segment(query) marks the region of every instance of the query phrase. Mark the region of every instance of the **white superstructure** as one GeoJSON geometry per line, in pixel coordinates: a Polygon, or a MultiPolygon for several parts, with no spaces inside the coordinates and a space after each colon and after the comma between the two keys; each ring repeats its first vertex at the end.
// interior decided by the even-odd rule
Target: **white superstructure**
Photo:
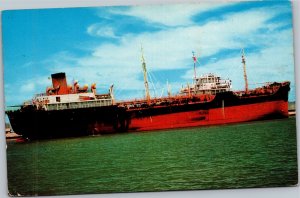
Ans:
{"type": "Polygon", "coordinates": [[[113,99],[111,95],[112,94],[108,94],[96,95],[93,93],[80,93],[76,94],[56,95],[48,95],[42,94],[36,95],[30,103],[36,107],[37,109],[49,111],[47,110],[58,110],[69,109],[86,108],[93,107],[108,106],[113,105],[113,99]]]}
{"type": "Polygon", "coordinates": [[[104,94],[96,94],[96,85],[94,82],[91,86],[89,91],[87,84],[82,87],[79,86],[78,81],[74,81],[73,86],[67,84],[66,76],[64,72],[59,73],[51,74],[52,80],[52,87],[47,87],[46,91],[47,92],[35,95],[31,101],[24,102],[23,106],[24,108],[28,107],[31,108],[33,107],[38,110],[46,110],[44,111],[55,110],[72,109],[83,108],[96,107],[109,106],[114,104],[113,89],[113,85],[110,86],[108,93],[104,94]]]}
{"type": "Polygon", "coordinates": [[[194,92],[198,94],[215,94],[220,92],[224,92],[231,91],[232,86],[231,85],[231,80],[225,80],[220,77],[210,73],[202,76],[200,78],[196,78],[196,83],[194,86],[194,92]]]}
{"type": "Polygon", "coordinates": [[[225,80],[221,78],[221,77],[211,73],[209,73],[201,76],[195,79],[195,83],[193,85],[185,87],[186,88],[181,89],[180,93],[189,94],[208,94],[215,95],[216,93],[223,92],[231,91],[232,86],[231,85],[231,80],[225,80]]]}

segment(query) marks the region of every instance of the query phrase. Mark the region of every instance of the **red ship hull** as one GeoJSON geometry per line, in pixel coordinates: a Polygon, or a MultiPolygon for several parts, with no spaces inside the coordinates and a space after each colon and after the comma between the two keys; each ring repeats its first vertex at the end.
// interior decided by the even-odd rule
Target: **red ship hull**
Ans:
{"type": "Polygon", "coordinates": [[[242,122],[265,119],[275,117],[288,117],[288,102],[283,100],[278,101],[274,101],[251,104],[244,105],[210,109],[206,110],[198,110],[159,115],[149,116],[141,118],[132,118],[129,129],[131,131],[148,131],[164,129],[187,127],[214,125],[233,123],[242,122]]]}

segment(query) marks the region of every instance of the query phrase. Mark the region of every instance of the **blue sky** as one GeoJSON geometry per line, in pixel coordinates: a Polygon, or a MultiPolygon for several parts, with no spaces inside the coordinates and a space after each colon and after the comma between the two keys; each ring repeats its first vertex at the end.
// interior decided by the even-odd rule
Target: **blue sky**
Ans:
{"type": "Polygon", "coordinates": [[[51,81],[47,78],[54,72],[66,72],[69,84],[76,79],[82,85],[97,82],[97,89],[99,93],[107,92],[110,85],[114,83],[116,100],[144,97],[144,86],[142,73],[140,48],[142,43],[151,81],[151,96],[167,95],[167,81],[169,82],[173,94],[177,93],[182,85],[192,82],[193,70],[192,51],[195,51],[198,57],[197,74],[214,73],[232,80],[234,90],[244,89],[243,73],[240,54],[241,48],[245,49],[247,61],[247,70],[250,87],[258,86],[265,82],[290,80],[292,84],[289,100],[294,102],[295,96],[292,21],[291,6],[290,2],[275,1],[259,2],[199,3],[190,4],[104,7],[94,8],[47,9],[4,11],[2,17],[5,100],[6,105],[13,105],[20,104],[25,100],[31,98],[34,94],[44,92],[47,86],[51,86],[51,81]]]}

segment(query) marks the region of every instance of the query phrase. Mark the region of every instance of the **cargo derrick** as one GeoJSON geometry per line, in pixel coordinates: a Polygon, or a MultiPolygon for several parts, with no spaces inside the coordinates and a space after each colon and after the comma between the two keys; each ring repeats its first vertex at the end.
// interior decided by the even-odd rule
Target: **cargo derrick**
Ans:
{"type": "Polygon", "coordinates": [[[244,74],[245,88],[245,92],[247,95],[248,91],[248,82],[246,70],[246,63],[244,49],[242,51],[242,58],[243,68],[244,74]]]}

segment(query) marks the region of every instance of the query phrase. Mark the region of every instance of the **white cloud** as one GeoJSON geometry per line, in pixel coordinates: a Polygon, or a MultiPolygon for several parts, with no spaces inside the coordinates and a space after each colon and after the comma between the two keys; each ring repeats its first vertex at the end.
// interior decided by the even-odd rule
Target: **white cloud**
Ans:
{"type": "Polygon", "coordinates": [[[32,82],[31,82],[21,85],[20,90],[22,92],[30,92],[34,91],[35,87],[35,84],[32,82]]]}
{"type": "Polygon", "coordinates": [[[32,77],[29,79],[24,79],[20,81],[18,81],[13,84],[6,84],[5,87],[5,99],[6,103],[4,103],[8,106],[13,105],[19,105],[23,103],[25,101],[31,100],[34,95],[38,93],[44,93],[47,87],[50,87],[52,83],[50,79],[49,80],[50,73],[49,76],[40,76],[32,77]]]}
{"type": "Polygon", "coordinates": [[[119,38],[115,35],[114,30],[112,27],[103,25],[104,24],[95,23],[97,24],[94,24],[90,25],[87,29],[87,33],[92,36],[106,37],[109,38],[119,38]]]}
{"type": "MultiPolygon", "coordinates": [[[[261,51],[254,52],[247,54],[248,75],[250,84],[254,82],[288,80],[293,77],[292,39],[290,30],[269,34],[261,34],[256,31],[262,28],[267,28],[270,32],[284,24],[266,24],[266,20],[273,18],[278,10],[274,8],[259,9],[229,14],[219,21],[212,21],[202,25],[195,24],[189,19],[197,12],[217,7],[224,4],[194,4],[196,5],[176,6],[167,7],[163,6],[133,7],[128,11],[115,10],[111,11],[141,18],[152,23],[159,23],[172,27],[153,33],[144,33],[137,35],[128,34],[120,37],[118,44],[102,44],[95,48],[91,49],[92,54],[82,57],[77,57],[64,51],[52,57],[49,63],[52,67],[50,72],[66,72],[70,83],[73,79],[77,79],[82,84],[96,82],[99,90],[106,91],[111,84],[115,84],[117,99],[132,97],[142,97],[144,86],[142,76],[140,45],[143,44],[148,70],[154,71],[180,69],[185,69],[189,71],[177,77],[178,81],[172,85],[172,92],[174,93],[179,90],[181,84],[185,84],[187,80],[193,78],[191,53],[194,49],[200,56],[200,60],[205,57],[212,56],[223,50],[230,49],[239,49],[253,45],[263,47],[261,51]],[[283,74],[278,73],[283,70],[283,74]]],[[[235,89],[243,89],[243,77],[240,57],[238,53],[235,57],[218,59],[215,63],[203,64],[198,69],[198,74],[213,72],[232,79],[235,89]]],[[[107,26],[103,27],[99,24],[93,24],[86,30],[90,35],[115,38],[114,28],[107,26]]],[[[35,89],[28,84],[22,90],[35,89]]]]}
{"type": "MultiPolygon", "coordinates": [[[[246,60],[248,79],[249,83],[251,87],[255,87],[260,85],[265,82],[282,81],[291,81],[293,87],[294,85],[294,64],[293,57],[292,34],[292,30],[286,30],[274,34],[262,41],[270,44],[259,52],[246,53],[246,60]]],[[[203,74],[211,72],[222,76],[231,79],[233,84],[233,88],[239,90],[244,89],[244,84],[243,71],[240,54],[236,54],[235,56],[229,58],[218,60],[215,62],[203,65],[197,68],[197,72],[203,74]]],[[[191,69],[183,75],[183,78],[188,79],[193,75],[193,70],[191,69]]]]}
{"type": "MultiPolygon", "coordinates": [[[[86,57],[81,61],[86,65],[94,65],[103,62],[106,67],[132,67],[133,62],[131,60],[137,60],[140,56],[139,47],[142,43],[144,47],[145,55],[149,66],[154,70],[164,69],[185,68],[190,63],[185,60],[190,60],[191,52],[192,50],[196,50],[203,56],[209,56],[214,54],[223,49],[243,48],[245,44],[241,38],[247,38],[259,28],[265,26],[264,22],[273,16],[272,12],[252,11],[229,15],[224,21],[216,21],[208,23],[203,26],[192,25],[187,27],[182,27],[174,28],[153,33],[146,33],[134,36],[132,35],[126,35],[122,37],[120,44],[116,45],[110,44],[102,45],[95,49],[91,57],[86,57]]],[[[135,61],[135,65],[140,63],[135,61]]]]}
{"type": "MultiPolygon", "coordinates": [[[[292,63],[282,63],[286,60],[291,60],[289,54],[291,49],[286,52],[281,43],[288,41],[286,48],[290,46],[291,35],[286,35],[287,33],[278,34],[271,36],[256,33],[261,28],[268,28],[270,31],[278,27],[276,24],[266,24],[264,23],[275,15],[277,10],[269,9],[257,9],[244,12],[235,13],[228,15],[221,21],[213,21],[201,26],[195,25],[173,28],[153,33],[146,33],[134,36],[132,35],[125,35],[118,45],[110,44],[102,45],[94,49],[92,56],[80,58],[77,63],[79,66],[78,70],[85,68],[80,74],[94,80],[99,79],[99,76],[95,75],[95,71],[99,71],[102,75],[100,79],[104,82],[115,83],[119,89],[143,89],[143,83],[141,78],[140,53],[140,44],[143,43],[148,68],[153,71],[165,69],[192,68],[191,55],[191,50],[196,50],[202,58],[213,55],[224,49],[240,49],[249,45],[265,45],[268,47],[261,52],[263,56],[259,53],[255,53],[248,57],[249,65],[256,65],[255,71],[257,75],[253,75],[253,70],[249,71],[249,80],[255,82],[259,82],[263,80],[279,80],[278,76],[274,68],[283,68],[290,69],[292,63]],[[267,71],[269,75],[266,77],[266,63],[270,63],[270,60],[274,60],[271,67],[275,71],[267,71]],[[267,78],[271,74],[275,75],[271,78],[267,78]]],[[[237,57],[218,61],[215,64],[207,65],[200,69],[199,73],[207,73],[215,71],[224,76],[233,79],[236,83],[236,87],[240,89],[243,82],[241,77],[240,58],[238,53],[237,57]],[[240,68],[240,74],[237,72],[240,68]]],[[[171,21],[172,13],[168,21],[162,20],[163,24],[172,25],[186,23],[190,16],[193,14],[194,6],[192,5],[185,10],[186,14],[180,15],[175,14],[171,21]],[[177,16],[185,16],[182,22],[176,18],[177,16]]],[[[139,16],[143,9],[147,12],[144,17],[154,22],[160,18],[148,13],[152,13],[157,7],[149,10],[142,7],[134,7],[129,14],[135,13],[135,16],[139,16]]],[[[290,78],[290,70],[285,77],[290,78]]],[[[168,8],[164,7],[158,7],[162,10],[168,8]]],[[[180,9],[175,6],[170,9],[180,9]]],[[[183,74],[182,78],[188,77],[183,74]]],[[[181,81],[179,75],[177,80],[181,81]]],[[[189,78],[191,78],[191,73],[189,73],[189,78]]]]}
{"type": "Polygon", "coordinates": [[[110,12],[114,14],[119,14],[137,17],[142,19],[150,23],[156,23],[169,26],[177,26],[182,25],[184,26],[192,24],[191,17],[196,14],[211,9],[220,7],[225,5],[229,5],[229,3],[212,2],[208,3],[208,2],[204,3],[199,4],[185,4],[165,5],[161,5],[139,6],[134,6],[127,10],[121,9],[111,9],[110,12]]]}
{"type": "Polygon", "coordinates": [[[30,61],[22,65],[21,66],[21,67],[26,68],[27,68],[33,65],[34,63],[31,61],[30,61]]]}

